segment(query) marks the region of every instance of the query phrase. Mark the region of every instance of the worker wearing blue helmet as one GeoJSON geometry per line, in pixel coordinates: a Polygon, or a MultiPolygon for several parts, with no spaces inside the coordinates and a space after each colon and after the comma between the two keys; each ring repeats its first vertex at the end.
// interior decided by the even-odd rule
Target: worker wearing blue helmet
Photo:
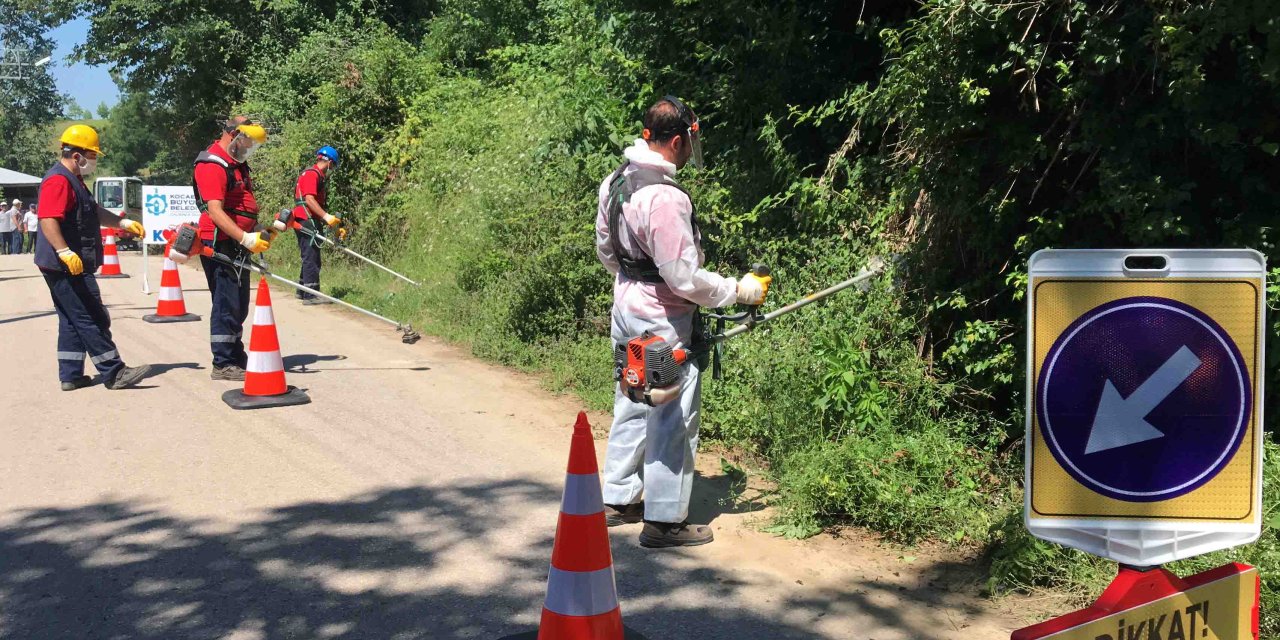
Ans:
{"type": "MultiPolygon", "coordinates": [[[[327,211],[327,181],[330,174],[338,167],[340,160],[339,153],[334,147],[326,145],[317,150],[314,164],[303,171],[296,182],[294,218],[302,227],[297,234],[302,266],[299,281],[304,285],[315,290],[320,290],[320,280],[321,258],[319,248],[320,242],[315,236],[322,233],[324,225],[335,227],[342,221],[327,211]]],[[[325,304],[324,300],[299,290],[298,296],[306,304],[325,304]]]]}

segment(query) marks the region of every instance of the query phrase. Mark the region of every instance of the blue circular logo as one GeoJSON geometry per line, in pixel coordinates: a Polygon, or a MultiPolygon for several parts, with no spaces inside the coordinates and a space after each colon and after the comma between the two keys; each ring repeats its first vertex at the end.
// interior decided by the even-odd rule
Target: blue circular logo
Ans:
{"type": "Polygon", "coordinates": [[[1036,392],[1036,413],[1045,441],[1056,460],[1077,481],[1104,496],[1130,502],[1152,502],[1170,499],[1190,492],[1210,481],[1230,462],[1244,438],[1252,410],[1252,389],[1244,358],[1226,331],[1201,311],[1178,301],[1156,297],[1129,297],[1101,305],[1082,315],[1061,334],[1048,352],[1041,369],[1036,392]]]}
{"type": "Polygon", "coordinates": [[[148,212],[153,215],[161,215],[167,212],[168,208],[167,199],[166,195],[162,194],[148,194],[145,205],[148,212]]]}

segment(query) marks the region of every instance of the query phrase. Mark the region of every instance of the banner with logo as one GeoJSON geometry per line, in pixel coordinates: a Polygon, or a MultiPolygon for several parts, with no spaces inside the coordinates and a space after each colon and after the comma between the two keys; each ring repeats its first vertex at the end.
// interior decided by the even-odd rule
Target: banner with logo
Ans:
{"type": "Polygon", "coordinates": [[[166,242],[163,233],[168,230],[175,229],[183,223],[197,223],[200,213],[191,186],[157,186],[143,185],[143,221],[146,232],[146,244],[162,245],[166,242]]]}

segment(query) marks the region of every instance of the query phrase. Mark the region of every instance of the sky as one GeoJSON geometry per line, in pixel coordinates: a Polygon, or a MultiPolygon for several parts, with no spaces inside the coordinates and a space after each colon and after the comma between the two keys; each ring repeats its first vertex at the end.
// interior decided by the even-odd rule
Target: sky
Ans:
{"type": "Polygon", "coordinates": [[[120,92],[110,77],[106,66],[89,66],[82,63],[70,63],[67,59],[74,47],[84,42],[89,28],[89,20],[81,18],[68,23],[50,32],[50,36],[56,44],[50,71],[60,92],[72,96],[80,106],[91,111],[96,111],[96,107],[103,102],[113,107],[118,101],[120,92]]]}

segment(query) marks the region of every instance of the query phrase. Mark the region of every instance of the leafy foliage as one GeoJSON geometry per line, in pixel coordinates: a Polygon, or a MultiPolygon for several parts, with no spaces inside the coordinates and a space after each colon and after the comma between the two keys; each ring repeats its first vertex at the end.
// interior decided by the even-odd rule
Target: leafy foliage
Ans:
{"type": "MultiPolygon", "coordinates": [[[[890,272],[867,294],[845,294],[729,343],[725,379],[706,385],[704,434],[760,453],[780,487],[778,532],[804,536],[846,522],[873,527],[905,542],[927,537],[992,544],[992,590],[1045,585],[1090,591],[1107,574],[1098,563],[1028,538],[1020,524],[1019,447],[1023,433],[1023,308],[1027,257],[1041,247],[1250,246],[1277,257],[1271,217],[1280,186],[1278,98],[1280,23],[1270,2],[1024,0],[817,1],[457,0],[403,4],[368,0],[236,0],[216,4],[151,0],[55,1],[45,12],[88,15],[94,25],[81,57],[115,65],[130,92],[110,120],[137,123],[150,108],[157,137],[120,132],[127,168],[190,158],[218,116],[234,108],[261,114],[273,125],[273,141],[254,160],[262,201],[272,207],[290,202],[293,179],[321,143],[339,146],[345,159],[331,186],[333,208],[357,224],[355,247],[427,281],[413,290],[335,259],[326,265],[326,281],[381,312],[408,318],[498,361],[547,373],[555,388],[574,390],[599,409],[611,402],[608,330],[611,289],[590,245],[597,187],[637,131],[640,111],[663,93],[680,94],[701,114],[711,168],[681,176],[694,192],[712,269],[731,274],[763,260],[779,274],[772,299],[789,299],[850,276],[873,254],[887,258],[890,272]]],[[[1274,527],[1260,544],[1240,552],[1264,567],[1280,566],[1274,527]]],[[[272,259],[294,260],[287,247],[272,259]]]]}
{"type": "MultiPolygon", "coordinates": [[[[49,128],[62,115],[65,104],[63,96],[59,94],[47,67],[22,67],[21,79],[0,79],[0,167],[40,176],[48,168],[49,158],[47,151],[49,128]]],[[[0,0],[0,41],[6,47],[26,51],[29,64],[53,49],[53,42],[45,35],[52,22],[46,18],[28,11],[18,0],[0,0]]]]}

